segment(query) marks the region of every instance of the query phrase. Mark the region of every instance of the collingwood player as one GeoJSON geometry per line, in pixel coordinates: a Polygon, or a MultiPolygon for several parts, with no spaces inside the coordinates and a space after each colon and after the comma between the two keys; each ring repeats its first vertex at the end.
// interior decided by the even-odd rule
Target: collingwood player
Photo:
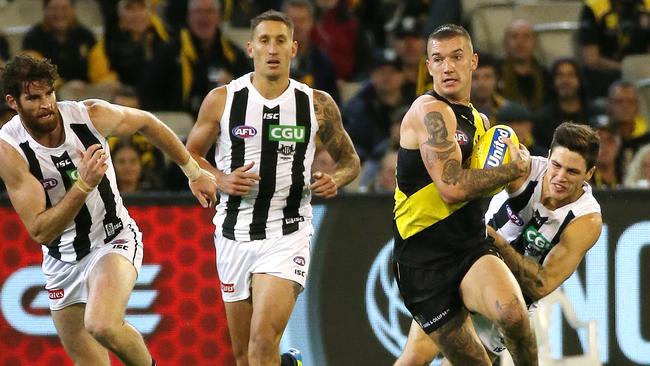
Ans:
{"type": "Polygon", "coordinates": [[[216,199],[216,185],[211,174],[202,170],[170,129],[149,113],[96,100],[77,102],[57,102],[53,88],[57,77],[56,68],[47,60],[39,60],[19,55],[9,62],[2,71],[0,84],[8,105],[19,114],[0,128],[0,177],[5,182],[9,198],[32,238],[42,244],[44,272],[52,317],[63,346],[76,365],[110,365],[107,349],[112,351],[124,364],[146,366],[155,364],[139,332],[124,320],[126,306],[143,259],[142,235],[121,201],[106,138],[109,135],[126,136],[139,132],[181,166],[188,177],[192,191],[205,208],[216,199]]]}
{"type": "MultiPolygon", "coordinates": [[[[254,71],[210,92],[203,101],[197,121],[188,137],[187,148],[200,163],[215,175],[221,198],[214,219],[217,266],[234,354],[238,365],[276,365],[280,363],[279,343],[298,295],[305,285],[310,259],[309,243],[312,236],[310,194],[326,198],[335,196],[338,189],[353,180],[359,172],[359,160],[348,135],[343,129],[339,110],[331,96],[289,78],[290,63],[299,46],[293,39],[293,24],[285,14],[269,10],[251,20],[251,39],[248,44],[248,53],[254,63],[254,71]],[[311,169],[317,139],[337,162],[336,170],[331,176],[311,169]],[[215,169],[203,158],[216,140],[215,169]]],[[[282,365],[301,365],[297,357],[282,356],[282,365]]]]}
{"type": "MultiPolygon", "coordinates": [[[[597,241],[602,229],[600,206],[593,196],[588,182],[595,171],[595,163],[599,148],[599,141],[596,133],[590,127],[571,123],[563,123],[555,130],[548,159],[532,156],[530,174],[510,183],[507,189],[493,197],[486,215],[489,235],[495,239],[495,244],[520,285],[528,304],[533,303],[555,290],[574,272],[586,253],[597,241]]],[[[397,361],[396,366],[427,366],[439,351],[416,323],[412,323],[407,342],[403,353],[397,361]]],[[[506,349],[501,332],[494,324],[477,314],[473,316],[474,327],[493,360],[506,349]]]]}

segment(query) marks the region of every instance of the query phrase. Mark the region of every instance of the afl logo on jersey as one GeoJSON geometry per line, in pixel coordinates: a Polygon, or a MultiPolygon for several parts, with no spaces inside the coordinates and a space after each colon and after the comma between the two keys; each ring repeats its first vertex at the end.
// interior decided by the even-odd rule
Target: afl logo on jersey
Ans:
{"type": "Polygon", "coordinates": [[[467,144],[469,141],[468,135],[464,132],[460,130],[456,130],[455,134],[455,138],[459,145],[462,145],[460,146],[467,144]]]}
{"type": "Polygon", "coordinates": [[[253,127],[251,126],[241,125],[243,126],[238,126],[233,128],[232,131],[232,135],[241,139],[243,139],[255,136],[257,134],[257,130],[253,127]]]}
{"type": "Polygon", "coordinates": [[[510,205],[506,205],[506,211],[510,221],[517,225],[518,226],[523,226],[524,223],[522,219],[511,209],[510,205]]]}
{"type": "Polygon", "coordinates": [[[58,181],[56,179],[52,178],[47,178],[40,181],[40,182],[45,190],[49,190],[54,188],[58,185],[58,181]]]}

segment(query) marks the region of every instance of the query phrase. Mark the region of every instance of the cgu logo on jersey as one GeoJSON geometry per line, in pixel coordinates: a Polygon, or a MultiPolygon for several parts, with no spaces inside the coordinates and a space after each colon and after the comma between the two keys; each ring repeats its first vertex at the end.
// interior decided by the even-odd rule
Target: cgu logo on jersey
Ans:
{"type": "Polygon", "coordinates": [[[52,178],[46,178],[40,181],[40,182],[45,190],[49,190],[54,188],[58,185],[58,181],[56,179],[52,178]]]}
{"type": "Polygon", "coordinates": [[[269,125],[269,140],[272,141],[295,142],[305,142],[305,126],[275,125],[269,125]]]}
{"type": "Polygon", "coordinates": [[[460,130],[456,130],[455,133],[455,139],[458,143],[458,144],[462,146],[467,144],[469,142],[469,138],[467,134],[464,132],[460,130]]]}
{"type": "Polygon", "coordinates": [[[549,250],[551,246],[551,244],[537,229],[532,226],[528,226],[522,234],[526,245],[525,251],[526,255],[533,257],[539,257],[543,253],[549,250]]]}
{"type": "Polygon", "coordinates": [[[253,127],[251,126],[241,125],[243,126],[238,126],[233,128],[231,132],[233,136],[243,139],[255,136],[257,134],[257,130],[253,127]]]}

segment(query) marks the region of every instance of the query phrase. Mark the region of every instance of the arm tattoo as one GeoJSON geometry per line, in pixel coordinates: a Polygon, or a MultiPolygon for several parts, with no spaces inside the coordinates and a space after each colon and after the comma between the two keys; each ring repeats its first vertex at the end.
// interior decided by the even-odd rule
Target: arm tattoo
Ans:
{"type": "Polygon", "coordinates": [[[509,163],[498,167],[485,169],[463,169],[459,161],[455,159],[449,159],[445,164],[443,168],[442,177],[443,182],[450,185],[462,185],[467,191],[467,195],[466,200],[474,199],[482,196],[494,189],[500,186],[504,185],[520,176],[521,170],[517,164],[509,163]]]}
{"type": "Polygon", "coordinates": [[[503,256],[504,261],[511,271],[520,285],[522,292],[535,301],[545,295],[545,288],[546,282],[544,279],[544,267],[537,262],[520,254],[510,245],[503,246],[499,245],[499,253],[503,256]]]}
{"type": "Polygon", "coordinates": [[[426,127],[429,136],[426,144],[427,144],[437,149],[444,149],[446,150],[453,146],[453,142],[449,140],[449,134],[443,118],[441,113],[437,112],[430,112],[425,115],[424,119],[424,123],[426,127]]]}
{"type": "Polygon", "coordinates": [[[352,181],[358,175],[360,163],[357,155],[350,138],[343,128],[340,112],[333,99],[323,92],[314,90],[314,107],[316,116],[319,126],[318,134],[324,146],[336,163],[336,171],[333,176],[334,182],[340,187],[352,181]]]}

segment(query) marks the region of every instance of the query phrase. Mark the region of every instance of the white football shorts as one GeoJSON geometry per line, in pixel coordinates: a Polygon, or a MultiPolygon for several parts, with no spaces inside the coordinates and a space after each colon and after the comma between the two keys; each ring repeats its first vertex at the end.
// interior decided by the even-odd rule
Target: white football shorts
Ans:
{"type": "Polygon", "coordinates": [[[276,238],[250,241],[238,241],[225,238],[219,233],[215,233],[216,258],[218,275],[221,282],[222,298],[224,302],[233,302],[248,299],[251,295],[251,278],[253,273],[262,273],[293,281],[299,284],[304,288],[308,272],[310,260],[310,243],[313,231],[311,222],[306,220],[299,230],[287,235],[276,238]]]}
{"type": "Polygon", "coordinates": [[[45,256],[42,266],[46,281],[46,289],[48,293],[50,310],[59,310],[77,303],[86,303],[88,296],[88,281],[90,274],[100,259],[109,254],[115,253],[123,256],[132,264],[138,273],[142,265],[143,255],[142,235],[133,221],[116,237],[110,242],[94,248],[94,249],[77,263],[70,263],[61,261],[49,256],[45,256]]]}

